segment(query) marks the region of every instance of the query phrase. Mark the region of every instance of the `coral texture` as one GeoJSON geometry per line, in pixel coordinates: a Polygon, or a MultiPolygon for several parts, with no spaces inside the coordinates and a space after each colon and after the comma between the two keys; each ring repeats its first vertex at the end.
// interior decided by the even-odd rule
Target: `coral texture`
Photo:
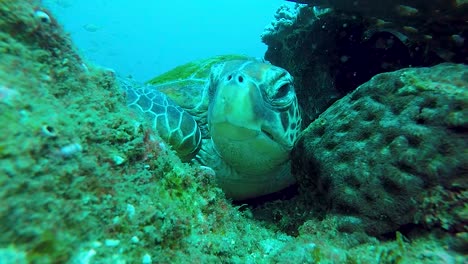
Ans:
{"type": "MultiPolygon", "coordinates": [[[[447,206],[447,210],[462,209],[466,203],[466,174],[468,166],[468,67],[463,65],[443,64],[430,68],[405,69],[376,76],[347,96],[335,103],[307,128],[296,152],[298,176],[302,191],[316,203],[326,207],[335,213],[360,217],[368,233],[377,234],[393,231],[406,224],[425,222],[418,215],[435,214],[427,211],[429,200],[435,201],[428,196],[435,192],[430,190],[441,187],[447,192],[458,193],[465,192],[447,206]]],[[[450,229],[468,220],[464,214],[459,214],[443,228],[450,229]]],[[[441,214],[444,207],[439,206],[437,214],[441,214]]],[[[424,223],[433,226],[434,222],[424,223]]]]}

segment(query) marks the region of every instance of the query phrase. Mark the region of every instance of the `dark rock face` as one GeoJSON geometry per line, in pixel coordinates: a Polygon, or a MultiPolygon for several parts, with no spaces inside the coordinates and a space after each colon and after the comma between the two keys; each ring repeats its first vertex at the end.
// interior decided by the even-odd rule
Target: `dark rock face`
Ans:
{"type": "Polygon", "coordinates": [[[345,217],[352,216],[362,219],[363,227],[369,234],[377,235],[396,230],[406,224],[423,224],[427,226],[441,226],[447,230],[466,231],[467,215],[460,213],[468,200],[466,175],[468,171],[468,67],[463,65],[442,64],[431,68],[412,68],[377,75],[348,95],[336,102],[308,127],[298,145],[293,158],[301,193],[307,197],[313,208],[322,208],[332,213],[345,217]]]}
{"type": "MultiPolygon", "coordinates": [[[[409,26],[414,27],[427,33],[434,27],[446,24],[450,21],[455,22],[455,21],[462,22],[467,15],[466,11],[468,7],[466,1],[448,0],[384,0],[380,1],[366,0],[351,1],[343,0],[289,0],[287,1],[318,6],[324,8],[332,8],[340,12],[351,13],[365,17],[372,17],[401,26],[409,26]],[[428,26],[427,28],[421,28],[422,24],[428,26]]],[[[452,30],[456,27],[464,26],[462,24],[454,25],[452,29],[442,29],[445,30],[452,30]]]]}
{"type": "Polygon", "coordinates": [[[304,3],[311,2],[315,7],[301,6],[291,9],[284,7],[278,11],[272,27],[267,28],[261,39],[269,46],[265,58],[275,64],[287,69],[296,79],[300,102],[309,120],[313,120],[332,103],[379,73],[393,71],[407,67],[430,66],[445,62],[468,63],[468,4],[442,0],[422,1],[354,1],[332,0],[330,1],[295,1],[304,3]]]}

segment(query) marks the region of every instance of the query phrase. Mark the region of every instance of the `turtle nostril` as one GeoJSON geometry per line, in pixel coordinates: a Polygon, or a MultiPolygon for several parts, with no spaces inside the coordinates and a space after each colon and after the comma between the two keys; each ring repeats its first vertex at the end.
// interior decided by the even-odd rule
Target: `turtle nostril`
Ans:
{"type": "Polygon", "coordinates": [[[228,82],[229,81],[232,79],[232,75],[229,75],[227,78],[228,82]]]}
{"type": "Polygon", "coordinates": [[[238,76],[238,80],[241,84],[242,83],[244,79],[243,78],[242,76],[238,76]]]}

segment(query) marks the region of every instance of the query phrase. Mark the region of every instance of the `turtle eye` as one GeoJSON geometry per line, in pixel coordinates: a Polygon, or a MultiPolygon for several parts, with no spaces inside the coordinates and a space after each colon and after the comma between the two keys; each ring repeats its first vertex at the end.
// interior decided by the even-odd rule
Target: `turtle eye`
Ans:
{"type": "Polygon", "coordinates": [[[291,85],[289,84],[284,84],[277,90],[275,96],[274,94],[274,99],[279,99],[284,97],[287,96],[291,89],[291,85]]]}
{"type": "Polygon", "coordinates": [[[286,108],[290,106],[290,105],[293,101],[294,95],[292,83],[288,82],[278,87],[275,92],[270,97],[270,104],[275,107],[280,108],[286,108]]]}

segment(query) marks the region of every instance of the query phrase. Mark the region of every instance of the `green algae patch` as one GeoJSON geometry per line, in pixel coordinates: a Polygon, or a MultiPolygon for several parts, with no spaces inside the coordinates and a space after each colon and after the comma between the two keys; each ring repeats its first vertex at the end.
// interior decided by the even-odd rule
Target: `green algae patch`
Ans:
{"type": "Polygon", "coordinates": [[[210,71],[211,67],[216,64],[226,61],[233,60],[251,60],[252,58],[247,56],[241,55],[221,55],[206,59],[202,59],[184,64],[175,68],[152,79],[147,82],[150,84],[156,85],[159,84],[163,84],[168,82],[184,80],[191,78],[198,79],[204,79],[208,78],[210,71]]]}

